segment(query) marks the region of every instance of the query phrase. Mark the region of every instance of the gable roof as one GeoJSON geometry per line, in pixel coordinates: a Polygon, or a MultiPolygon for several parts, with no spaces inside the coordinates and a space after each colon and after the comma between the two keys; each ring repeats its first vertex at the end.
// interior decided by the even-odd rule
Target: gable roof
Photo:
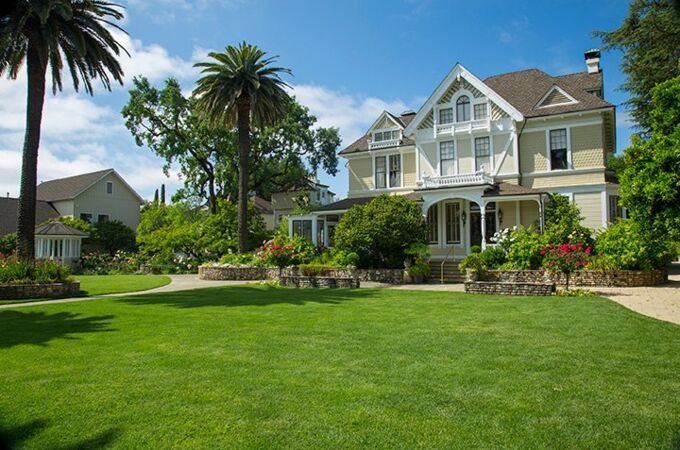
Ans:
{"type": "Polygon", "coordinates": [[[138,199],[142,204],[144,201],[135,190],[131,188],[120,175],[112,168],[104,170],[43,182],[37,186],[37,199],[50,202],[73,199],[105,177],[110,174],[114,174],[138,199]]]}
{"type": "Polygon", "coordinates": [[[255,210],[261,214],[273,214],[273,209],[270,201],[257,196],[254,196],[252,199],[254,206],[255,210]]]}
{"type": "Polygon", "coordinates": [[[507,100],[527,118],[613,107],[610,103],[588,92],[588,90],[602,89],[602,73],[591,74],[584,72],[555,77],[537,69],[528,69],[520,71],[497,75],[485,79],[484,83],[507,100]],[[577,101],[575,103],[568,103],[547,107],[539,107],[541,99],[547,95],[553,88],[555,85],[577,101]]]}
{"type": "Polygon", "coordinates": [[[50,222],[40,226],[35,229],[35,235],[44,236],[78,236],[85,237],[89,235],[86,233],[73,227],[66,225],[61,222],[50,222]]]}
{"type": "Polygon", "coordinates": [[[469,71],[461,63],[456,63],[455,65],[418,111],[414,119],[405,130],[405,134],[410,135],[415,129],[428,115],[430,111],[453,83],[459,78],[463,78],[472,86],[479,91],[506,112],[515,120],[519,121],[523,120],[522,113],[510,102],[490,86],[479,79],[469,71]]]}
{"type": "MultiPolygon", "coordinates": [[[[0,236],[7,234],[12,233],[17,231],[18,198],[14,198],[4,197],[0,199],[0,236]]],[[[38,200],[36,203],[36,225],[44,222],[51,218],[59,217],[58,211],[48,202],[38,200]]]]}
{"type": "MultiPolygon", "coordinates": [[[[365,134],[339,152],[339,155],[344,155],[367,151],[368,151],[368,143],[369,133],[385,114],[387,114],[404,129],[414,120],[416,114],[410,111],[398,116],[386,111],[384,111],[378,119],[369,129],[366,134],[365,134]]],[[[414,145],[414,141],[403,134],[402,138],[400,141],[399,145],[393,147],[397,147],[414,145]]],[[[387,149],[391,147],[383,147],[387,149]]]]}

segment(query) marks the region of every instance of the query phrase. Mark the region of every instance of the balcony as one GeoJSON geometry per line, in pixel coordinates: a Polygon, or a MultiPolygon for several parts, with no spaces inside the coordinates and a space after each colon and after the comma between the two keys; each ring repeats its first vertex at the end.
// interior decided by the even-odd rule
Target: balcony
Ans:
{"type": "Polygon", "coordinates": [[[494,184],[494,177],[483,171],[479,171],[471,174],[465,174],[442,176],[429,176],[423,177],[421,184],[422,188],[428,189],[446,187],[455,187],[494,184]]]}
{"type": "Polygon", "coordinates": [[[392,147],[397,146],[401,143],[400,139],[393,139],[389,140],[386,140],[374,142],[369,142],[368,144],[369,150],[392,147]]]}
{"type": "Polygon", "coordinates": [[[463,122],[455,122],[443,124],[437,124],[435,129],[436,136],[453,136],[459,134],[468,134],[479,131],[484,132],[490,132],[491,128],[491,122],[490,118],[481,119],[463,122]]]}

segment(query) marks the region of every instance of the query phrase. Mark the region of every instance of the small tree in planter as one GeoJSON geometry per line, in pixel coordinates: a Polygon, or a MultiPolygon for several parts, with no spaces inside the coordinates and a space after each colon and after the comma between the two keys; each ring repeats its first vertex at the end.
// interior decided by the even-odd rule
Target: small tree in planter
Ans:
{"type": "Polygon", "coordinates": [[[561,244],[559,245],[551,244],[543,248],[540,252],[543,257],[543,267],[548,271],[552,273],[560,272],[564,274],[566,283],[566,290],[569,291],[569,284],[570,274],[577,270],[585,268],[588,264],[592,250],[590,246],[584,247],[581,243],[575,244],[561,244]]]}

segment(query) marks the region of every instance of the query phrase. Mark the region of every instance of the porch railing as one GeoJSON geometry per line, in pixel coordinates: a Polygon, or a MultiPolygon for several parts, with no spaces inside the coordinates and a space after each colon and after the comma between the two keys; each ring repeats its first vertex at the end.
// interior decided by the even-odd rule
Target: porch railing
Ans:
{"type": "Polygon", "coordinates": [[[480,185],[487,184],[494,184],[494,177],[483,171],[479,171],[471,174],[465,174],[441,176],[427,176],[422,178],[422,186],[425,188],[452,187],[459,186],[480,185]]]}

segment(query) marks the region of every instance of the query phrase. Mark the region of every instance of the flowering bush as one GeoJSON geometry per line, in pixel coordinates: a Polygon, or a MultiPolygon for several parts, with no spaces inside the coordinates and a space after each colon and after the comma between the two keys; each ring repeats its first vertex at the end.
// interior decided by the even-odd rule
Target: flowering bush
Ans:
{"type": "Polygon", "coordinates": [[[531,227],[528,228],[520,227],[511,232],[509,240],[512,239],[512,243],[507,255],[507,261],[504,265],[504,269],[517,270],[535,270],[541,267],[542,257],[539,252],[545,247],[543,236],[531,227]]]}
{"type": "Polygon", "coordinates": [[[307,240],[300,236],[296,236],[292,239],[277,237],[263,243],[257,255],[261,262],[265,265],[280,267],[280,268],[309,262],[314,257],[315,251],[313,245],[307,240]]]}
{"type": "Polygon", "coordinates": [[[106,253],[87,253],[82,255],[79,261],[77,268],[80,273],[87,274],[96,274],[100,275],[111,274],[158,273],[167,273],[171,274],[182,273],[195,273],[197,272],[200,261],[194,257],[183,255],[172,255],[169,257],[161,254],[151,256],[139,253],[133,253],[121,251],[117,251],[113,255],[106,253]]]}
{"type": "Polygon", "coordinates": [[[40,284],[64,282],[68,281],[70,276],[70,272],[68,267],[58,262],[49,260],[37,260],[34,262],[20,260],[13,256],[7,257],[0,253],[0,284],[40,284]]]}
{"type": "Polygon", "coordinates": [[[505,228],[497,231],[492,237],[491,242],[496,243],[498,247],[502,250],[507,254],[512,246],[515,240],[514,233],[518,228],[516,225],[511,228],[505,228]]]}
{"type": "Polygon", "coordinates": [[[593,249],[589,246],[585,247],[580,243],[574,244],[559,244],[561,245],[550,244],[539,252],[543,258],[543,267],[550,272],[562,272],[566,278],[566,289],[569,290],[569,276],[574,270],[584,269],[588,264],[593,249]]]}

